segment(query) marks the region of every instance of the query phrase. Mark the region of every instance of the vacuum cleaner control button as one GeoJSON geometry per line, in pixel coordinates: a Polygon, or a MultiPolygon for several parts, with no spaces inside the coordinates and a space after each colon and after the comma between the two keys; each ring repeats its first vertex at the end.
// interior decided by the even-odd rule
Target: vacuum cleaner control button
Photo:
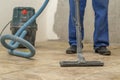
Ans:
{"type": "Polygon", "coordinates": [[[24,9],[20,12],[24,15],[25,15],[29,12],[25,9],[24,9]]]}

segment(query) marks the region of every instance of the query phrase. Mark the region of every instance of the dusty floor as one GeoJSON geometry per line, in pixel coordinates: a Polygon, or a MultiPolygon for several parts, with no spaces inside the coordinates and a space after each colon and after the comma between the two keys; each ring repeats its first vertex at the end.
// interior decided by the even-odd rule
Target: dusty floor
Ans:
{"type": "Polygon", "coordinates": [[[120,45],[116,44],[116,45],[114,44],[110,46],[110,50],[112,51],[112,55],[110,56],[104,56],[96,54],[93,51],[92,44],[85,44],[84,46],[83,53],[87,60],[99,60],[104,61],[105,65],[104,67],[70,67],[64,68],[66,67],[60,67],[59,62],[59,61],[66,60],[76,60],[76,54],[65,54],[65,50],[68,46],[69,45],[65,42],[57,41],[50,41],[46,42],[36,43],[36,54],[31,60],[29,59],[22,58],[20,57],[12,56],[8,54],[6,49],[0,45],[0,80],[120,80],[120,45]]]}

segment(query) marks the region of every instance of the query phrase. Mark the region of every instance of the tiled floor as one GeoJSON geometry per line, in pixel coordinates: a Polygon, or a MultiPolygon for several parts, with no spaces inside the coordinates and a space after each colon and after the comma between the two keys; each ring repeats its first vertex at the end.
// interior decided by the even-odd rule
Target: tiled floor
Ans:
{"type": "Polygon", "coordinates": [[[120,80],[120,45],[116,44],[112,44],[110,47],[111,52],[112,50],[112,55],[110,56],[105,56],[99,55],[94,53],[92,46],[92,44],[86,44],[84,45],[83,54],[85,56],[86,60],[99,60],[104,61],[105,65],[102,67],[70,67],[64,68],[66,67],[60,67],[59,62],[59,61],[66,60],[75,60],[77,59],[76,54],[65,54],[65,50],[68,46],[67,42],[61,41],[46,41],[48,42],[44,42],[36,43],[36,55],[31,59],[27,59],[10,55],[8,54],[6,49],[0,45],[0,80],[120,80]]]}

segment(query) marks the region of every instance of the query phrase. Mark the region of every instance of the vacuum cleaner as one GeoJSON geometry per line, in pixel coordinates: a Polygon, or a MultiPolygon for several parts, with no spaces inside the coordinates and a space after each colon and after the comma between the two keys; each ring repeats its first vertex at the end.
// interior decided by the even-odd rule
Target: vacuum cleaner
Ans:
{"type": "Polygon", "coordinates": [[[33,57],[35,54],[35,49],[33,45],[29,42],[24,39],[23,39],[27,33],[27,32],[26,28],[35,21],[38,16],[40,15],[47,5],[49,1],[50,0],[45,0],[45,2],[44,3],[38,11],[38,12],[33,15],[26,23],[22,25],[14,35],[11,35],[7,34],[9,35],[4,35],[0,37],[0,41],[3,46],[8,49],[8,53],[12,55],[21,57],[28,58],[33,57]],[[16,50],[20,44],[21,44],[30,50],[28,51],[30,52],[26,51],[28,52],[20,51],[16,50]],[[7,41],[10,40],[10,42],[7,41]]]}
{"type": "MultiPolygon", "coordinates": [[[[35,9],[32,7],[26,7],[18,6],[20,7],[15,7],[13,10],[13,14],[12,19],[10,25],[10,29],[13,36],[24,23],[25,25],[25,21],[26,23],[35,13],[35,9]]],[[[23,39],[27,40],[29,42],[35,47],[36,32],[38,28],[37,29],[38,26],[36,22],[36,20],[33,20],[35,21],[31,23],[26,29],[27,33],[23,39]]],[[[18,47],[19,48],[26,48],[24,46],[20,44],[18,47]]]]}
{"type": "Polygon", "coordinates": [[[86,61],[83,55],[82,54],[82,42],[81,29],[80,18],[79,14],[80,16],[79,4],[80,6],[80,0],[74,0],[75,2],[75,20],[76,30],[77,44],[77,54],[78,60],[74,61],[61,61],[60,64],[61,67],[85,67],[98,66],[102,66],[105,64],[103,62],[99,61],[86,61]]]}

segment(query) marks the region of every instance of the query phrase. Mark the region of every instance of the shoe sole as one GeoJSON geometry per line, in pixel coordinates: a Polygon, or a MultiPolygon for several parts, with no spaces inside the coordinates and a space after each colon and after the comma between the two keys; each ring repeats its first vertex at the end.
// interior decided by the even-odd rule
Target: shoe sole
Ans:
{"type": "Polygon", "coordinates": [[[76,52],[74,51],[66,51],[66,54],[76,54],[76,52]]]}
{"type": "Polygon", "coordinates": [[[95,52],[95,53],[106,56],[110,56],[112,54],[109,52],[105,53],[95,52]]]}

